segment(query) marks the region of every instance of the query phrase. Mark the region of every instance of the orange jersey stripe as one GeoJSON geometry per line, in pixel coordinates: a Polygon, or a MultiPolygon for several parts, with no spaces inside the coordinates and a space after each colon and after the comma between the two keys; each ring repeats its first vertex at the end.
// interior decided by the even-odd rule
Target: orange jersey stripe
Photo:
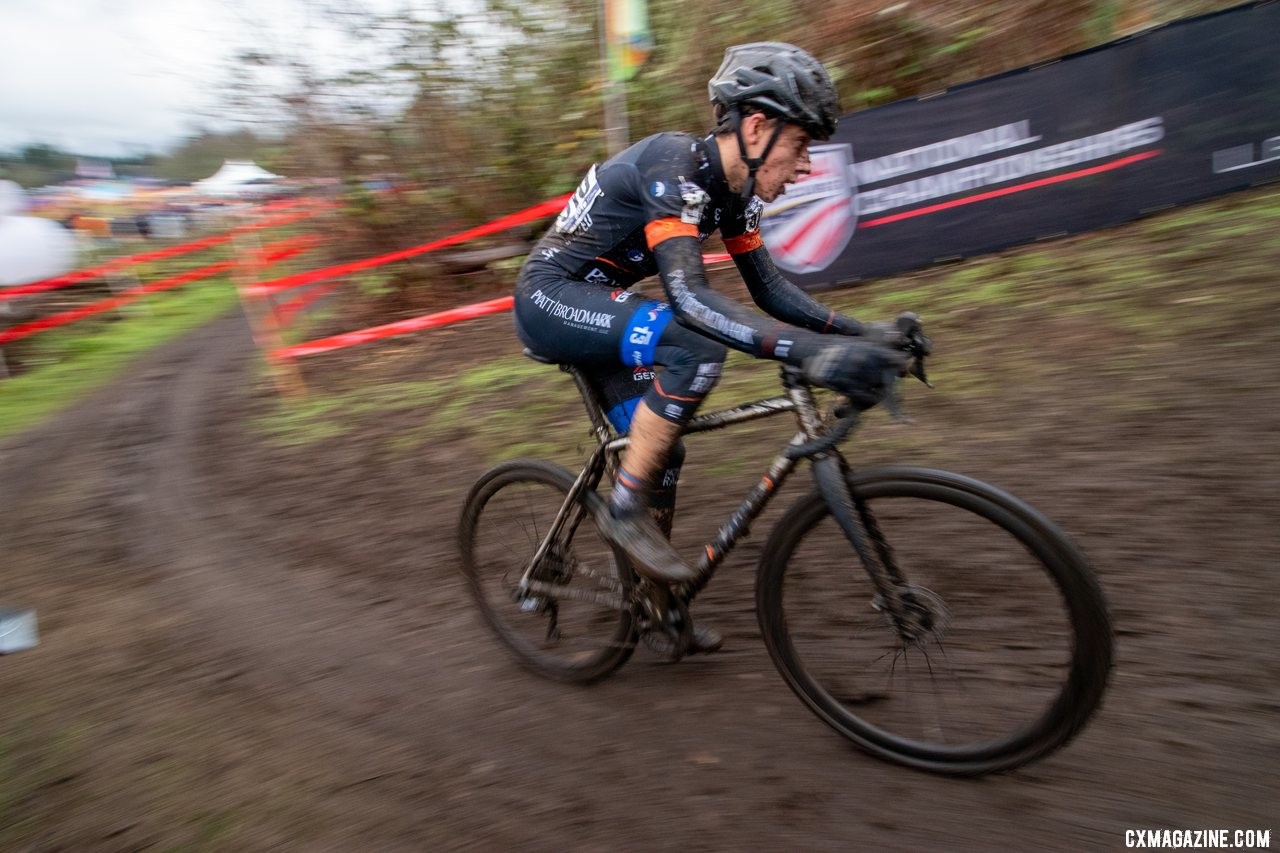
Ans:
{"type": "Polygon", "coordinates": [[[682,222],[677,217],[668,217],[649,222],[645,227],[645,234],[649,248],[652,249],[666,240],[674,237],[689,236],[697,239],[698,235],[697,225],[682,222]]]}
{"type": "Polygon", "coordinates": [[[758,231],[754,231],[749,233],[733,237],[724,238],[723,241],[728,252],[735,255],[747,253],[756,249],[763,245],[763,241],[758,231]]]}

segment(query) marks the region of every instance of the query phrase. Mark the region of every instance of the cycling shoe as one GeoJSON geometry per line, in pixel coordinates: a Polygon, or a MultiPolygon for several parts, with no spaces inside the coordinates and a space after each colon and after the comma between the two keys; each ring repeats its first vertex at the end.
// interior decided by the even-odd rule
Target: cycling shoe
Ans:
{"type": "Polygon", "coordinates": [[[723,635],[711,628],[694,624],[687,654],[709,654],[718,650],[723,644],[723,635]]]}
{"type": "Polygon", "coordinates": [[[613,516],[607,529],[602,531],[613,545],[625,552],[639,573],[655,581],[674,584],[689,583],[698,576],[679,556],[647,512],[642,510],[613,516]]]}

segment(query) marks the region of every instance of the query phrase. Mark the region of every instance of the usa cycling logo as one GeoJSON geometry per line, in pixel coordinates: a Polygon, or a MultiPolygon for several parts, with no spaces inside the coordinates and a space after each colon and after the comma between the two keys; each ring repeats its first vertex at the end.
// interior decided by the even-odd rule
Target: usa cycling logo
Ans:
{"type": "Polygon", "coordinates": [[[810,149],[812,172],[788,187],[785,195],[765,207],[761,226],[762,236],[775,262],[789,272],[800,274],[818,272],[830,265],[842,252],[854,234],[857,221],[856,192],[851,144],[818,145],[810,149]]]}

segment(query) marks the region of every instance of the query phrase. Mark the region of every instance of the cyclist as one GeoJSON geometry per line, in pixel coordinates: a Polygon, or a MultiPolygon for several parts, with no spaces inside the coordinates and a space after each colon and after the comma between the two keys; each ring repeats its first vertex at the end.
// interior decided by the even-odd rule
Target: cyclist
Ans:
{"type": "MultiPolygon", "coordinates": [[[[669,544],[677,480],[685,456],[680,431],[719,379],[727,347],[800,367],[808,381],[873,404],[905,362],[882,325],[867,326],[823,306],[780,275],[759,235],[762,206],[784,193],[786,184],[810,173],[809,141],[830,138],[840,113],[836,91],[825,68],[807,52],[787,43],[763,42],[731,47],[708,87],[717,125],[707,138],[672,131],[648,137],[600,165],[594,165],[521,269],[515,297],[515,329],[525,345],[542,357],[578,365],[598,389],[613,427],[631,437],[610,500],[612,527],[606,532],[645,575],[663,582],[686,583],[697,576],[669,544]],[[709,288],[701,251],[701,242],[718,229],[755,302],[771,317],[762,316],[709,288]],[[647,300],[627,288],[657,273],[668,301],[647,300]]],[[[713,651],[721,642],[719,634],[701,627],[694,632],[692,651],[713,651]]]]}

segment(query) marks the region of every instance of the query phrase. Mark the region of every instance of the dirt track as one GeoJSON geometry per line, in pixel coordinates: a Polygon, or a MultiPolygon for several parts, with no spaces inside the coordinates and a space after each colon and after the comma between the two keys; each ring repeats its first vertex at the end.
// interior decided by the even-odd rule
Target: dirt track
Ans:
{"type": "MultiPolygon", "coordinates": [[[[729,636],[725,652],[665,667],[644,651],[609,681],[588,689],[542,683],[508,660],[475,618],[455,569],[454,523],[464,490],[489,463],[462,438],[397,451],[386,441],[412,428],[420,413],[370,416],[361,429],[301,447],[274,446],[249,428],[273,403],[250,367],[248,336],[239,317],[217,323],[154,355],[113,388],[0,449],[0,603],[36,607],[43,639],[38,649],[0,659],[0,813],[0,849],[413,849],[736,849],[1121,848],[1128,828],[1275,828],[1279,630],[1274,611],[1280,558],[1276,297],[1259,286],[1233,337],[1252,345],[1249,372],[1236,371],[1242,350],[1216,336],[1203,346],[1163,346],[1126,365],[1074,319],[1052,320],[1034,329],[1041,365],[1036,381],[964,398],[919,398],[920,442],[909,459],[883,426],[883,458],[955,468],[1005,486],[1053,515],[1090,553],[1112,604],[1119,635],[1117,666],[1104,709],[1077,742],[1038,766],[982,781],[950,781],[883,764],[847,746],[799,705],[768,662],[751,611],[753,562],[768,525],[791,500],[784,494],[694,611],[729,636]]],[[[429,341],[333,357],[308,377],[321,388],[345,371],[371,382],[385,375],[442,375],[476,357],[517,349],[501,315],[429,341]]],[[[714,436],[692,447],[676,544],[697,547],[760,469],[717,469],[732,449],[714,436]]],[[[1018,346],[1000,338],[983,342],[974,363],[998,364],[1018,346]]],[[[762,463],[779,433],[752,434],[744,452],[762,463]]],[[[957,339],[973,318],[954,318],[934,327],[940,342],[957,339]]]]}

